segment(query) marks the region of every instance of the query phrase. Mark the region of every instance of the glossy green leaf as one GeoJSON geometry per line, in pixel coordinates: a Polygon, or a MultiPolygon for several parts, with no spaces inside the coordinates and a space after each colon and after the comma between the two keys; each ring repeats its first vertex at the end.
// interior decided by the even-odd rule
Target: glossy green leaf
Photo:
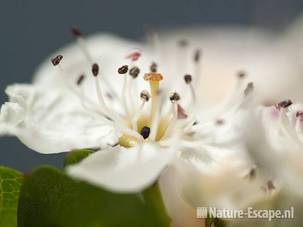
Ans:
{"type": "Polygon", "coordinates": [[[5,167],[0,166],[0,226],[7,227],[13,227],[17,226],[17,209],[18,205],[19,193],[22,182],[22,178],[23,178],[21,173],[15,170],[5,167]]]}
{"type": "Polygon", "coordinates": [[[78,182],[71,179],[60,171],[51,167],[42,167],[34,171],[30,177],[26,178],[21,190],[18,217],[18,223],[20,227],[34,227],[38,226],[49,227],[53,226],[60,227],[117,227],[121,226],[126,227],[146,227],[153,227],[170,226],[170,221],[165,212],[159,191],[155,185],[141,194],[117,194],[109,192],[82,182],[78,182]]]}
{"type": "Polygon", "coordinates": [[[66,154],[64,161],[64,166],[72,165],[77,163],[81,161],[83,159],[89,156],[93,151],[89,149],[81,149],[77,150],[74,150],[66,154]]]}

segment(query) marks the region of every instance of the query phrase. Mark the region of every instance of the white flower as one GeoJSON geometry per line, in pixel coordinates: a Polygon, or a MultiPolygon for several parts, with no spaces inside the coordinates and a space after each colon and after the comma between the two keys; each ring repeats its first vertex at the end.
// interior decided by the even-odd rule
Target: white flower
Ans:
{"type": "MultiPolygon", "coordinates": [[[[32,85],[17,85],[9,86],[6,91],[10,101],[1,107],[1,133],[15,135],[25,144],[32,149],[42,153],[66,152],[78,148],[91,148],[99,150],[79,164],[68,168],[68,173],[76,178],[85,180],[114,191],[132,192],[141,190],[154,182],[165,167],[172,165],[180,160],[197,160],[202,163],[220,156],[233,149],[243,150],[243,147],[236,147],[240,140],[233,120],[234,115],[250,103],[252,84],[247,84],[244,73],[240,73],[237,84],[226,101],[209,114],[201,115],[197,104],[196,89],[200,75],[183,75],[183,65],[176,66],[181,70],[170,69],[163,63],[146,47],[106,35],[101,35],[90,38],[87,42],[76,31],[78,45],[71,45],[51,57],[53,66],[48,59],[39,70],[32,85]],[[160,61],[152,65],[154,59],[160,61]],[[158,73],[163,68],[164,74],[158,73]],[[124,57],[128,52],[128,58],[124,57]]],[[[198,49],[193,60],[191,72],[199,72],[200,60],[198,49]]],[[[186,44],[182,43],[178,47],[182,51],[186,44]]]]}
{"type": "Polygon", "coordinates": [[[274,155],[270,157],[276,162],[276,166],[272,165],[270,167],[276,172],[279,179],[284,185],[283,188],[289,192],[295,192],[297,195],[302,196],[302,192],[303,180],[302,182],[303,155],[302,151],[303,145],[303,105],[299,103],[292,104],[291,100],[285,100],[273,106],[262,109],[263,122],[266,127],[269,141],[274,150],[274,155]]]}

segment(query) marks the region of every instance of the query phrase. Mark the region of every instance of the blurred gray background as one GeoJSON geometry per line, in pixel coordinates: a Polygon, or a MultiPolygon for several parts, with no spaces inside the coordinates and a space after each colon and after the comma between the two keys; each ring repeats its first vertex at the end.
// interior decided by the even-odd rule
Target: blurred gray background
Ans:
{"type": "MultiPolygon", "coordinates": [[[[144,26],[150,24],[163,28],[175,28],[181,26],[238,24],[250,26],[259,26],[273,30],[282,29],[301,13],[303,6],[303,0],[152,0],[148,1],[142,0],[89,0],[85,1],[71,0],[54,0],[50,1],[32,0],[0,0],[0,100],[1,104],[7,100],[4,91],[6,86],[12,83],[30,82],[33,73],[38,64],[48,55],[58,48],[71,41],[70,28],[75,25],[79,26],[84,32],[89,34],[100,31],[111,32],[129,38],[140,39],[144,34],[144,26]]],[[[0,139],[0,165],[10,166],[26,172],[40,164],[49,164],[61,167],[64,154],[54,155],[42,155],[28,149],[15,138],[4,137],[0,139]]]]}

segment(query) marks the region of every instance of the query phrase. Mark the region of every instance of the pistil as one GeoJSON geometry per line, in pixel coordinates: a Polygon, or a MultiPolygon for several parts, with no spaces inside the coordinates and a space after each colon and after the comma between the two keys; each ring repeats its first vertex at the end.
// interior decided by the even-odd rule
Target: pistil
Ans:
{"type": "Polygon", "coordinates": [[[149,81],[151,93],[151,107],[150,120],[150,124],[152,123],[157,113],[158,107],[158,93],[160,81],[163,80],[163,76],[159,73],[156,73],[153,72],[145,74],[144,79],[147,81],[149,81]]]}
{"type": "Polygon", "coordinates": [[[155,138],[157,134],[158,127],[158,123],[157,123],[159,119],[158,112],[158,94],[160,81],[164,79],[163,78],[162,74],[154,72],[149,73],[145,74],[144,79],[147,81],[149,81],[151,93],[151,110],[149,122],[149,127],[151,127],[151,139],[155,139],[155,138]]]}

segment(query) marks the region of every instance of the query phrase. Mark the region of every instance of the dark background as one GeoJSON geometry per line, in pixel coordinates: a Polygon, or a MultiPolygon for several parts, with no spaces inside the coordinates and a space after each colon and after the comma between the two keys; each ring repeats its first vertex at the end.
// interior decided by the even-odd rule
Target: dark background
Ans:
{"type": "MultiPolygon", "coordinates": [[[[142,0],[113,0],[109,1],[103,0],[82,1],[74,0],[54,0],[50,1],[42,0],[0,0],[0,104],[6,100],[4,90],[7,85],[13,83],[30,82],[33,73],[38,64],[48,55],[56,49],[71,41],[69,31],[71,26],[78,25],[87,33],[102,31],[111,32],[129,38],[140,39],[144,34],[144,25],[151,24],[163,28],[175,28],[180,26],[237,24],[251,26],[259,26],[274,30],[285,28],[303,10],[303,0],[152,0],[148,1],[142,0]]],[[[50,164],[62,167],[62,160],[65,154],[53,155],[42,155],[28,149],[15,138],[3,137],[0,141],[0,165],[7,165],[23,171],[28,171],[35,166],[41,164],[50,164]]]]}

